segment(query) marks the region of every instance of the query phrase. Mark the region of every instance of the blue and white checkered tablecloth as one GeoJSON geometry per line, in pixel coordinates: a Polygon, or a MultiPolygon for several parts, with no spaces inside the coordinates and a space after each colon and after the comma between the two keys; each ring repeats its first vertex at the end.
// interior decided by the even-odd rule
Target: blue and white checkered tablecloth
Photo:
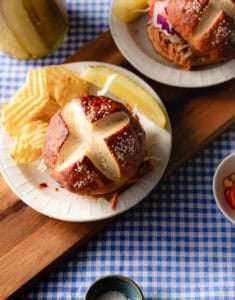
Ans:
{"type": "MultiPolygon", "coordinates": [[[[208,147],[194,158],[179,169],[151,193],[141,204],[122,216],[110,227],[99,234],[83,248],[79,250],[73,258],[61,264],[42,281],[21,298],[24,299],[58,299],[67,300],[84,299],[85,291],[94,280],[102,276],[112,273],[119,273],[130,277],[136,281],[142,289],[146,300],[182,299],[218,299],[235,300],[235,226],[225,219],[216,206],[212,192],[212,179],[214,171],[219,162],[235,148],[235,127],[233,126],[218,138],[208,147]]],[[[59,63],[76,51],[99,34],[108,29],[108,23],[110,4],[110,0],[68,0],[69,30],[67,38],[56,52],[48,57],[34,61],[19,61],[0,54],[0,100],[3,104],[24,82],[27,70],[32,67],[59,63]]]]}

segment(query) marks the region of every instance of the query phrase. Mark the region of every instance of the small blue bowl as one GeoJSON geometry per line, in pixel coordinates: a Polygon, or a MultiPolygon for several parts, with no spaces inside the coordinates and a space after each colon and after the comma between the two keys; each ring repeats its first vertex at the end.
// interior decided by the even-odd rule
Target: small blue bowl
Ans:
{"type": "Polygon", "coordinates": [[[101,278],[95,281],[86,292],[85,300],[95,300],[102,296],[103,295],[109,292],[116,292],[121,294],[127,298],[129,300],[144,300],[144,297],[140,289],[136,283],[134,281],[127,277],[121,275],[117,275],[113,274],[115,275],[109,275],[101,278]]]}

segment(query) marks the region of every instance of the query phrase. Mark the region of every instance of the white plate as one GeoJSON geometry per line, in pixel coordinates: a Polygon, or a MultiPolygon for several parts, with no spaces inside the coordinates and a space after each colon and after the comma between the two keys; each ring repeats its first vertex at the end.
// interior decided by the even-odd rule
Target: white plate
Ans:
{"type": "MultiPolygon", "coordinates": [[[[103,63],[91,62],[80,62],[78,63],[67,64],[68,67],[79,73],[85,70],[89,65],[105,65],[110,67],[131,78],[144,88],[155,97],[157,102],[161,105],[167,117],[167,124],[166,129],[161,129],[155,124],[144,117],[140,116],[142,124],[147,134],[150,155],[156,158],[153,170],[140,179],[139,183],[134,184],[120,194],[117,206],[115,210],[110,210],[108,202],[99,202],[77,195],[58,187],[58,184],[51,178],[47,172],[42,172],[34,165],[18,166],[9,156],[12,140],[1,127],[0,136],[0,170],[3,176],[10,187],[24,202],[34,209],[48,216],[67,221],[91,221],[104,219],[124,212],[134,206],[148,194],[160,180],[167,165],[171,150],[171,129],[170,122],[164,107],[157,94],[141,79],[132,73],[122,68],[116,66],[103,63]],[[40,190],[39,186],[43,181],[49,186],[40,190]]],[[[90,92],[94,94],[98,90],[92,86],[90,92]]]]}
{"type": "Polygon", "coordinates": [[[213,181],[213,194],[217,204],[220,210],[227,219],[234,224],[235,224],[235,209],[230,206],[228,202],[225,198],[225,188],[223,183],[225,178],[234,173],[235,169],[235,151],[229,155],[224,158],[217,167],[214,174],[213,181]]]}
{"type": "Polygon", "coordinates": [[[149,40],[146,31],[146,27],[148,20],[148,16],[147,12],[135,21],[129,24],[126,24],[118,20],[111,8],[110,21],[110,27],[113,38],[119,49],[129,62],[139,71],[148,77],[156,81],[169,85],[181,87],[205,87],[221,83],[229,80],[235,77],[235,60],[223,63],[210,65],[211,66],[205,66],[197,70],[187,71],[183,71],[177,66],[168,62],[155,53],[149,40]]]}

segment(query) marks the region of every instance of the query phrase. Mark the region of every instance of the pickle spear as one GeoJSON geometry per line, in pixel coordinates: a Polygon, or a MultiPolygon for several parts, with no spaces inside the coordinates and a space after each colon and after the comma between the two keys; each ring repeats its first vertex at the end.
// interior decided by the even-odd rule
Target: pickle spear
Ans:
{"type": "Polygon", "coordinates": [[[42,39],[49,49],[53,49],[60,43],[64,36],[67,28],[67,24],[66,19],[60,9],[57,5],[56,1],[52,0],[49,1],[47,0],[34,1],[30,0],[23,0],[24,6],[32,22],[39,34],[42,39]]]}
{"type": "Polygon", "coordinates": [[[17,58],[23,59],[27,59],[29,56],[26,50],[21,46],[11,30],[9,28],[6,22],[5,21],[4,17],[2,14],[1,9],[0,11],[0,29],[1,27],[0,34],[0,49],[4,52],[5,52],[14,57],[15,57],[17,53],[17,58]]]}
{"type": "Polygon", "coordinates": [[[38,33],[34,27],[24,7],[22,0],[1,0],[1,4],[2,12],[7,23],[9,27],[16,37],[19,42],[28,53],[31,56],[35,57],[42,56],[48,54],[48,49],[40,37],[38,33]],[[17,18],[17,22],[15,21],[17,18]]]}
{"type": "Polygon", "coordinates": [[[81,77],[91,83],[101,88],[103,88],[109,78],[112,79],[109,85],[108,90],[111,94],[119,99],[123,102],[128,104],[133,107],[136,107],[138,111],[142,112],[146,116],[162,128],[166,127],[166,118],[165,114],[163,110],[157,102],[155,98],[151,95],[143,88],[131,79],[107,67],[99,66],[89,66],[81,75],[81,77]]]}

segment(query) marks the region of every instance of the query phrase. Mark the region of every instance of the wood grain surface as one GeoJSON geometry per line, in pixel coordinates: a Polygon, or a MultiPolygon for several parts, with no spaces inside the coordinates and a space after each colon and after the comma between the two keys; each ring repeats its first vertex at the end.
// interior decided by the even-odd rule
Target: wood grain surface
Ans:
{"type": "MultiPolygon", "coordinates": [[[[115,222],[116,218],[98,222],[78,223],[61,222],[44,216],[28,207],[13,194],[0,175],[0,299],[20,299],[20,294],[26,287],[30,287],[36,280],[45,274],[51,268],[76,251],[111,222],[115,222]]],[[[171,120],[173,132],[173,147],[170,161],[164,177],[169,176],[178,167],[197,153],[218,135],[235,122],[235,80],[215,87],[198,89],[186,89],[166,86],[148,79],[137,72],[125,59],[118,50],[113,41],[110,32],[106,32],[64,62],[70,62],[94,60],[116,64],[125,67],[139,75],[152,85],[162,99],[166,106],[171,120]]]]}

